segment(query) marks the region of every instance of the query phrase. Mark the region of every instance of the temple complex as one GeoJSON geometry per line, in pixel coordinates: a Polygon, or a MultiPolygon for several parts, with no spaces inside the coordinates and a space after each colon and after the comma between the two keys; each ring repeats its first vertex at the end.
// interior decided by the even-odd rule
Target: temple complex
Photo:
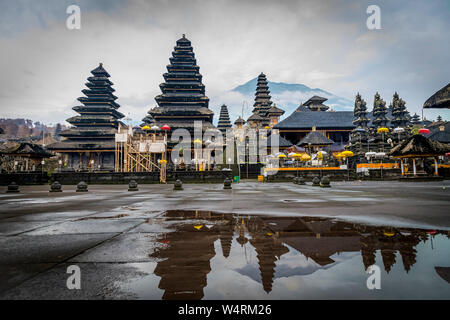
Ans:
{"type": "Polygon", "coordinates": [[[148,112],[148,116],[143,119],[144,123],[153,126],[155,125],[161,127],[168,124],[172,131],[181,128],[188,129],[192,134],[194,130],[194,121],[201,121],[203,130],[215,127],[212,123],[214,114],[209,108],[209,99],[205,94],[205,87],[202,81],[202,76],[199,72],[199,67],[197,64],[191,43],[183,34],[182,38],[177,41],[170,59],[170,63],[167,67],[168,72],[163,74],[165,82],[160,84],[161,94],[155,97],[158,106],[152,109],[148,112]]]}
{"type": "Polygon", "coordinates": [[[115,135],[120,123],[120,119],[125,116],[117,110],[121,107],[114,101],[118,98],[112,93],[115,91],[112,87],[113,83],[109,80],[110,76],[101,63],[98,67],[91,71],[92,75],[86,84],[87,89],[81,90],[85,96],[77,99],[83,105],[73,107],[73,110],[80,114],[65,120],[74,126],[63,131],[59,134],[66,139],[48,146],[49,150],[59,153],[63,156],[63,170],[114,170],[115,135]]]}
{"type": "Polygon", "coordinates": [[[227,129],[231,129],[232,128],[232,124],[231,124],[227,106],[225,105],[223,105],[221,106],[220,115],[217,128],[223,133],[226,133],[227,129]]]}

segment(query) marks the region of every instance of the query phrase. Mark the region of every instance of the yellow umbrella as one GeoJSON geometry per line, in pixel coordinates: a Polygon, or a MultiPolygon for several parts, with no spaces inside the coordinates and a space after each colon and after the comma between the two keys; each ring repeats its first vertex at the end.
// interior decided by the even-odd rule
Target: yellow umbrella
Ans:
{"type": "Polygon", "coordinates": [[[319,160],[323,160],[323,154],[320,150],[317,154],[317,159],[319,160]]]}
{"type": "Polygon", "coordinates": [[[267,130],[271,128],[269,126],[265,126],[265,127],[263,128],[267,130]]]}
{"type": "Polygon", "coordinates": [[[147,125],[146,125],[142,127],[142,130],[148,131],[152,129],[147,125]]]}
{"type": "Polygon", "coordinates": [[[353,157],[354,155],[355,154],[351,151],[347,150],[345,151],[344,151],[340,153],[342,157],[347,157],[345,158],[349,157],[353,157]]]}
{"type": "Polygon", "coordinates": [[[167,160],[160,160],[159,163],[162,164],[167,164],[167,160]]]}
{"type": "Polygon", "coordinates": [[[278,155],[278,158],[287,158],[286,155],[282,154],[278,155]]]}
{"type": "Polygon", "coordinates": [[[395,234],[395,232],[389,232],[385,231],[384,234],[385,236],[390,237],[394,236],[395,234]]]}
{"type": "Polygon", "coordinates": [[[377,133],[388,133],[389,131],[389,129],[385,127],[381,127],[377,129],[377,133]]]}
{"type": "Polygon", "coordinates": [[[193,141],[195,142],[193,143],[198,144],[202,144],[202,141],[198,139],[197,139],[193,141]]]}
{"type": "Polygon", "coordinates": [[[301,160],[303,161],[307,161],[311,160],[311,156],[308,155],[308,154],[304,154],[301,156],[301,160]]]}
{"type": "Polygon", "coordinates": [[[302,156],[302,154],[296,153],[292,155],[292,157],[297,158],[301,158],[302,156]]]}

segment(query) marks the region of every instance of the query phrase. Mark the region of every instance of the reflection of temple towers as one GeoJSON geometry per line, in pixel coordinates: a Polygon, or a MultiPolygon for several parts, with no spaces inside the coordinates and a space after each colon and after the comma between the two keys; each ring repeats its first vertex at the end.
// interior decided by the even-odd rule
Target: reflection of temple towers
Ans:
{"type": "Polygon", "coordinates": [[[375,246],[376,244],[371,237],[364,237],[362,238],[361,239],[361,253],[365,270],[370,266],[375,264],[376,260],[376,248],[375,246]]]}
{"type": "Polygon", "coordinates": [[[226,225],[220,226],[219,230],[219,237],[221,245],[223,256],[226,258],[228,258],[230,254],[232,244],[233,236],[233,221],[230,220],[226,225]]]}
{"type": "Polygon", "coordinates": [[[244,220],[243,219],[237,222],[236,231],[239,235],[239,236],[236,240],[241,246],[242,248],[248,241],[249,240],[245,237],[245,233],[246,229],[244,220]]]}
{"type": "Polygon", "coordinates": [[[256,233],[252,232],[251,234],[252,238],[250,242],[256,250],[259,267],[261,274],[261,278],[264,290],[268,293],[270,293],[272,289],[272,285],[275,272],[275,261],[280,259],[281,255],[282,255],[290,251],[282,242],[277,239],[273,237],[271,233],[265,233],[260,226],[260,228],[256,228],[262,231],[256,233]]]}
{"type": "Polygon", "coordinates": [[[153,257],[161,258],[165,260],[158,263],[154,271],[155,274],[161,277],[159,288],[165,290],[162,300],[169,300],[176,299],[179,300],[195,300],[202,299],[204,295],[203,289],[207,284],[207,274],[211,271],[210,264],[210,260],[215,254],[214,243],[218,237],[216,232],[209,231],[207,227],[203,226],[200,230],[195,229],[193,225],[184,225],[183,230],[167,234],[165,241],[170,245],[167,249],[163,249],[154,253],[153,257]]]}
{"type": "Polygon", "coordinates": [[[420,241],[417,236],[411,235],[409,236],[405,236],[402,240],[399,245],[400,245],[399,252],[402,258],[403,265],[406,272],[408,273],[411,268],[416,262],[416,258],[417,252],[415,248],[420,241]]]}

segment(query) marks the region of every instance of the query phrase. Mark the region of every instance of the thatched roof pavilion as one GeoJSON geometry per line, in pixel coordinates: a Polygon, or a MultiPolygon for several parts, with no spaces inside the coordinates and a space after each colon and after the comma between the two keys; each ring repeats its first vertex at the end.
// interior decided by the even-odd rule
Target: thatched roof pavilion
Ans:
{"type": "Polygon", "coordinates": [[[438,170],[437,157],[444,155],[450,151],[450,146],[427,138],[424,136],[419,134],[413,136],[407,140],[391,149],[390,155],[401,160],[401,167],[402,177],[405,173],[403,159],[413,159],[413,175],[417,176],[416,161],[417,158],[422,159],[431,157],[434,158],[435,176],[438,176],[438,170]]]}
{"type": "Polygon", "coordinates": [[[450,108],[450,83],[438,91],[427,100],[424,104],[423,108],[450,108]]]}
{"type": "Polygon", "coordinates": [[[411,138],[396,146],[391,150],[390,155],[397,158],[432,157],[444,155],[450,151],[450,146],[427,138],[424,136],[419,134],[411,137],[411,138]]]}
{"type": "Polygon", "coordinates": [[[303,138],[297,145],[300,146],[309,146],[307,145],[316,146],[326,146],[331,145],[335,142],[334,141],[328,138],[318,131],[312,131],[303,138]]]}

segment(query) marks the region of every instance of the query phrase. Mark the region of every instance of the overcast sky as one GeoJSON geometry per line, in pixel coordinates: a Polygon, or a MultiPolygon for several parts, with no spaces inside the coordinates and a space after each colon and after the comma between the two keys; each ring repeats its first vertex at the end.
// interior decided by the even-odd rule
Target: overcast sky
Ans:
{"type": "MultiPolygon", "coordinates": [[[[410,111],[419,113],[425,100],[435,92],[450,82],[450,0],[411,1],[360,1],[338,0],[332,1],[198,0],[160,1],[128,0],[0,0],[0,117],[23,117],[48,123],[62,122],[76,113],[70,109],[76,105],[90,71],[102,61],[112,77],[122,112],[139,122],[155,103],[154,97],[160,93],[159,87],[176,41],[184,33],[192,41],[211,107],[218,115],[221,103],[227,103],[232,110],[241,109],[243,97],[229,91],[264,72],[273,82],[301,83],[313,88],[320,88],[351,100],[360,91],[371,109],[376,90],[389,103],[395,90],[405,100],[410,111]],[[376,3],[381,9],[381,30],[368,30],[366,26],[367,6],[376,3]],[[73,3],[81,7],[81,30],[68,30],[66,8],[73,3]]],[[[440,113],[450,121],[450,113],[446,111],[432,112],[426,111],[425,116],[433,117],[440,113]]]]}

